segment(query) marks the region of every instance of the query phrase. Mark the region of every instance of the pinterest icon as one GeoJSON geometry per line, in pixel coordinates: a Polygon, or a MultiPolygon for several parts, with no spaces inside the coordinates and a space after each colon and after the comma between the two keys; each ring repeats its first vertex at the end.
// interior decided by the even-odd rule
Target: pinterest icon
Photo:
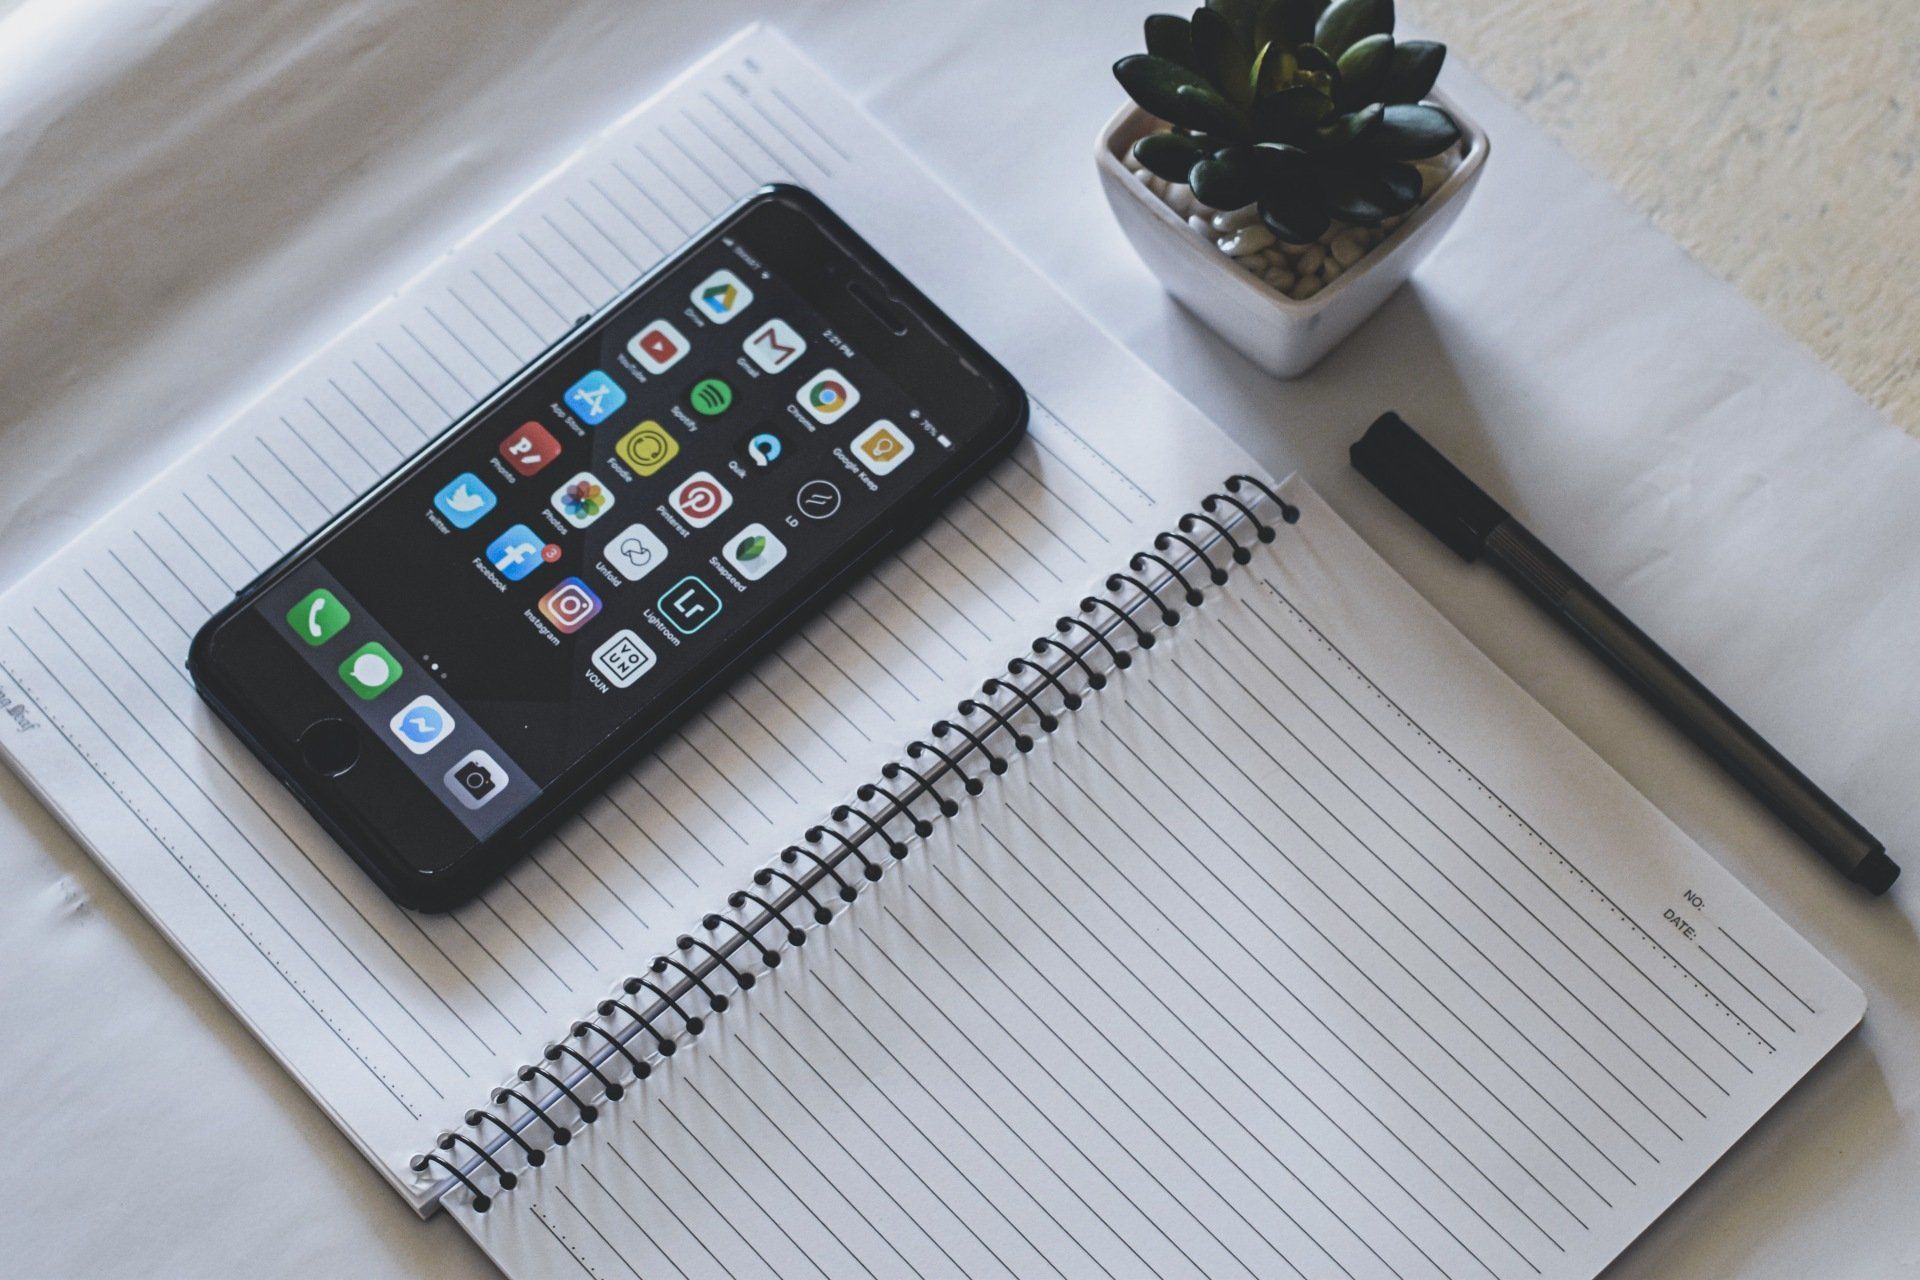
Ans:
{"type": "Polygon", "coordinates": [[[669,497],[669,504],[691,527],[699,528],[707,526],[730,508],[733,500],[731,494],[714,475],[706,471],[698,471],[673,490],[669,497]]]}

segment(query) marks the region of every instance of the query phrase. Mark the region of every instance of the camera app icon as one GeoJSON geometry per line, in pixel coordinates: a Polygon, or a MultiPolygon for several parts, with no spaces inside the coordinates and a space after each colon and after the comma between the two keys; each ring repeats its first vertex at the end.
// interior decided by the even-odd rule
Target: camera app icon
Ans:
{"type": "Polygon", "coordinates": [[[474,750],[445,773],[443,781],[450,793],[467,809],[478,810],[501,792],[507,781],[506,771],[486,751],[474,750]]]}
{"type": "Polygon", "coordinates": [[[561,632],[570,634],[579,630],[601,610],[602,602],[582,580],[576,577],[569,577],[542,597],[538,604],[539,612],[561,632]]]}

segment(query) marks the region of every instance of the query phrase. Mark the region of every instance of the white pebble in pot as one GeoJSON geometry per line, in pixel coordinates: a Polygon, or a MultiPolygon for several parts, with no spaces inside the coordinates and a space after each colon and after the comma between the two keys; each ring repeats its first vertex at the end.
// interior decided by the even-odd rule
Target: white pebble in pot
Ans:
{"type": "Polygon", "coordinates": [[[1276,241],[1274,234],[1262,225],[1250,225],[1235,232],[1221,242],[1221,250],[1235,257],[1243,257],[1271,247],[1276,241]]]}
{"type": "Polygon", "coordinates": [[[1358,235],[1350,233],[1336,238],[1330,246],[1330,253],[1342,268],[1353,266],[1365,253],[1358,235]]]}
{"type": "Polygon", "coordinates": [[[1212,220],[1214,230],[1223,234],[1235,231],[1252,224],[1259,219],[1256,206],[1249,205],[1240,209],[1217,214],[1212,220]]]}

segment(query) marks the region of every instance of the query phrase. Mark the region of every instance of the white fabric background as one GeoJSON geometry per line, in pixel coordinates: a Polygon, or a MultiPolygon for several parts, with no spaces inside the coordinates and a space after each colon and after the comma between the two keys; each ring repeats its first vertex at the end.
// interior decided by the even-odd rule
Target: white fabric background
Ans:
{"type": "MultiPolygon", "coordinates": [[[[1920,999],[1913,885],[1876,905],[1841,884],[1491,576],[1452,562],[1346,471],[1343,448],[1378,410],[1394,406],[1423,428],[1911,860],[1918,855],[1920,651],[1920,444],[1903,436],[1454,66],[1447,83],[1493,134],[1495,155],[1473,210],[1412,286],[1306,382],[1273,384],[1170,306],[1121,240],[1094,184],[1090,143],[1119,98],[1105,64],[1132,47],[1143,5],[952,0],[944,4],[447,0],[0,0],[0,580],[46,556],[164,457],[253,396],[304,350],[399,285],[433,253],[677,68],[749,19],[775,19],[1004,233],[1127,343],[1280,473],[1298,467],[1441,610],[1869,990],[1868,1024],[1614,1268],[1617,1276],[1886,1277],[1919,1269],[1920,999]]],[[[0,1090],[12,1131],[0,1169],[0,1269],[25,1275],[487,1274],[489,1266],[448,1221],[418,1222],[10,774],[0,778],[0,1090]]]]}

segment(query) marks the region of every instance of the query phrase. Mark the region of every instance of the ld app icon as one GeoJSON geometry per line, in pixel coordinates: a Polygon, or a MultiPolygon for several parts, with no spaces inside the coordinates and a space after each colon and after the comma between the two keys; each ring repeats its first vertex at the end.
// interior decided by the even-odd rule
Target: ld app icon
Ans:
{"type": "Polygon", "coordinates": [[[680,452],[677,440],[658,421],[646,420],[621,437],[614,449],[620,460],[641,477],[651,476],[667,465],[680,452]]]}

